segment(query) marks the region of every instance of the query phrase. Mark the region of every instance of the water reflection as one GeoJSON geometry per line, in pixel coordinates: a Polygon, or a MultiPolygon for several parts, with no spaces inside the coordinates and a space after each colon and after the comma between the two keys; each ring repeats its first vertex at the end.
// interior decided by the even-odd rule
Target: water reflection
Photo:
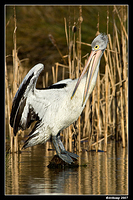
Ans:
{"type": "Polygon", "coordinates": [[[6,176],[6,184],[5,188],[6,194],[128,194],[128,157],[127,148],[122,148],[122,145],[111,140],[108,144],[108,149],[107,153],[103,152],[88,152],[84,151],[79,154],[79,165],[87,164],[87,167],[81,167],[74,169],[48,169],[47,166],[55,153],[54,151],[48,151],[46,145],[40,146],[36,146],[24,151],[20,154],[11,154],[8,159],[7,165],[6,176]]]}

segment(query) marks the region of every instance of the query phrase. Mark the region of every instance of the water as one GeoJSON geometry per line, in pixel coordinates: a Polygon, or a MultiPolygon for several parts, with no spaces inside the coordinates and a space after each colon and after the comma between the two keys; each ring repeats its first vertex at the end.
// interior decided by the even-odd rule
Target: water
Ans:
{"type": "MultiPolygon", "coordinates": [[[[5,186],[5,194],[41,194],[39,195],[47,194],[105,194],[128,194],[128,148],[122,148],[122,144],[111,140],[108,144],[108,149],[107,153],[103,152],[99,152],[91,151],[92,152],[82,151],[79,155],[79,164],[82,165],[86,164],[86,166],[80,166],[79,168],[71,169],[52,169],[46,168],[56,151],[48,151],[46,145],[40,145],[29,148],[25,150],[20,154],[10,154],[7,158],[6,170],[5,175],[6,175],[5,186]]],[[[87,143],[84,142],[82,147],[86,148],[87,143]]],[[[100,150],[104,147],[101,145],[100,150]]]]}

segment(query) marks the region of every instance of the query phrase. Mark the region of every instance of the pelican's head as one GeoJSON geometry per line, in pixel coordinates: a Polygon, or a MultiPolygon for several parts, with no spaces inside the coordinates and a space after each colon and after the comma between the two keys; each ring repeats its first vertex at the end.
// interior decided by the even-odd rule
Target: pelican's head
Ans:
{"type": "Polygon", "coordinates": [[[97,51],[101,50],[103,53],[105,49],[106,49],[108,41],[108,36],[104,34],[100,33],[92,42],[91,47],[92,47],[92,51],[97,51]]]}
{"type": "Polygon", "coordinates": [[[102,58],[103,53],[107,46],[108,40],[108,39],[107,35],[100,33],[102,34],[100,34],[93,40],[91,45],[92,49],[92,50],[89,57],[87,62],[85,66],[81,75],[78,80],[72,95],[71,98],[72,99],[77,89],[79,84],[80,84],[82,78],[86,71],[87,70],[87,77],[86,82],[84,93],[83,102],[83,104],[87,96],[91,83],[93,77],[94,77],[96,69],[99,67],[101,56],[102,58]],[[89,67],[87,66],[90,66],[88,70],[87,69],[89,67]]]}

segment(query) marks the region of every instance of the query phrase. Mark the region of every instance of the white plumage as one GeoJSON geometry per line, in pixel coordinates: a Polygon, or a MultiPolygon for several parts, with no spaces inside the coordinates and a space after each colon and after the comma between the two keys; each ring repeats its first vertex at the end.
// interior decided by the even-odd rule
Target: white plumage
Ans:
{"type": "Polygon", "coordinates": [[[14,130],[15,136],[19,129],[25,130],[30,126],[33,121],[37,121],[34,127],[24,145],[23,148],[25,148],[39,144],[45,142],[52,137],[52,140],[58,154],[62,160],[69,163],[73,162],[71,157],[77,158],[77,155],[66,151],[60,139],[59,132],[77,120],[83,110],[87,100],[93,89],[96,83],[97,76],[99,68],[100,59],[107,45],[107,36],[100,34],[92,43],[92,48],[95,48],[98,42],[99,47],[99,51],[95,51],[93,50],[82,74],[80,78],[74,80],[68,79],[60,81],[47,88],[41,89],[36,89],[37,80],[40,74],[44,68],[43,64],[38,64],[33,67],[25,77],[22,82],[14,98],[13,103],[11,114],[10,123],[14,130]],[[85,71],[90,63],[90,67],[87,73],[85,75],[85,71]],[[100,50],[100,43],[102,47],[100,50]]]}

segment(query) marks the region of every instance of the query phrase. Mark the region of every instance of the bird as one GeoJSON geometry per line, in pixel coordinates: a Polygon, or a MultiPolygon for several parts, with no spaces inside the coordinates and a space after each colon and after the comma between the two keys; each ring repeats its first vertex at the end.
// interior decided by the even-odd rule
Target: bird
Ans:
{"type": "Polygon", "coordinates": [[[87,101],[95,86],[99,68],[101,58],[107,46],[108,40],[108,35],[101,33],[96,37],[95,37],[91,44],[92,50],[90,54],[86,64],[79,78],[74,80],[70,79],[65,79],[45,88],[37,89],[36,86],[37,81],[40,74],[44,69],[44,65],[40,63],[35,65],[27,74],[24,78],[17,91],[13,100],[11,112],[10,117],[10,124],[13,129],[15,137],[17,133],[21,128],[22,131],[30,127],[31,123],[35,121],[35,124],[29,135],[22,148],[23,149],[39,144],[46,143],[50,138],[54,146],[57,154],[65,163],[71,164],[74,162],[72,158],[78,159],[78,155],[74,153],[67,151],[66,150],[61,140],[60,135],[61,131],[69,126],[76,121],[81,114],[85,106],[87,101]]]}

